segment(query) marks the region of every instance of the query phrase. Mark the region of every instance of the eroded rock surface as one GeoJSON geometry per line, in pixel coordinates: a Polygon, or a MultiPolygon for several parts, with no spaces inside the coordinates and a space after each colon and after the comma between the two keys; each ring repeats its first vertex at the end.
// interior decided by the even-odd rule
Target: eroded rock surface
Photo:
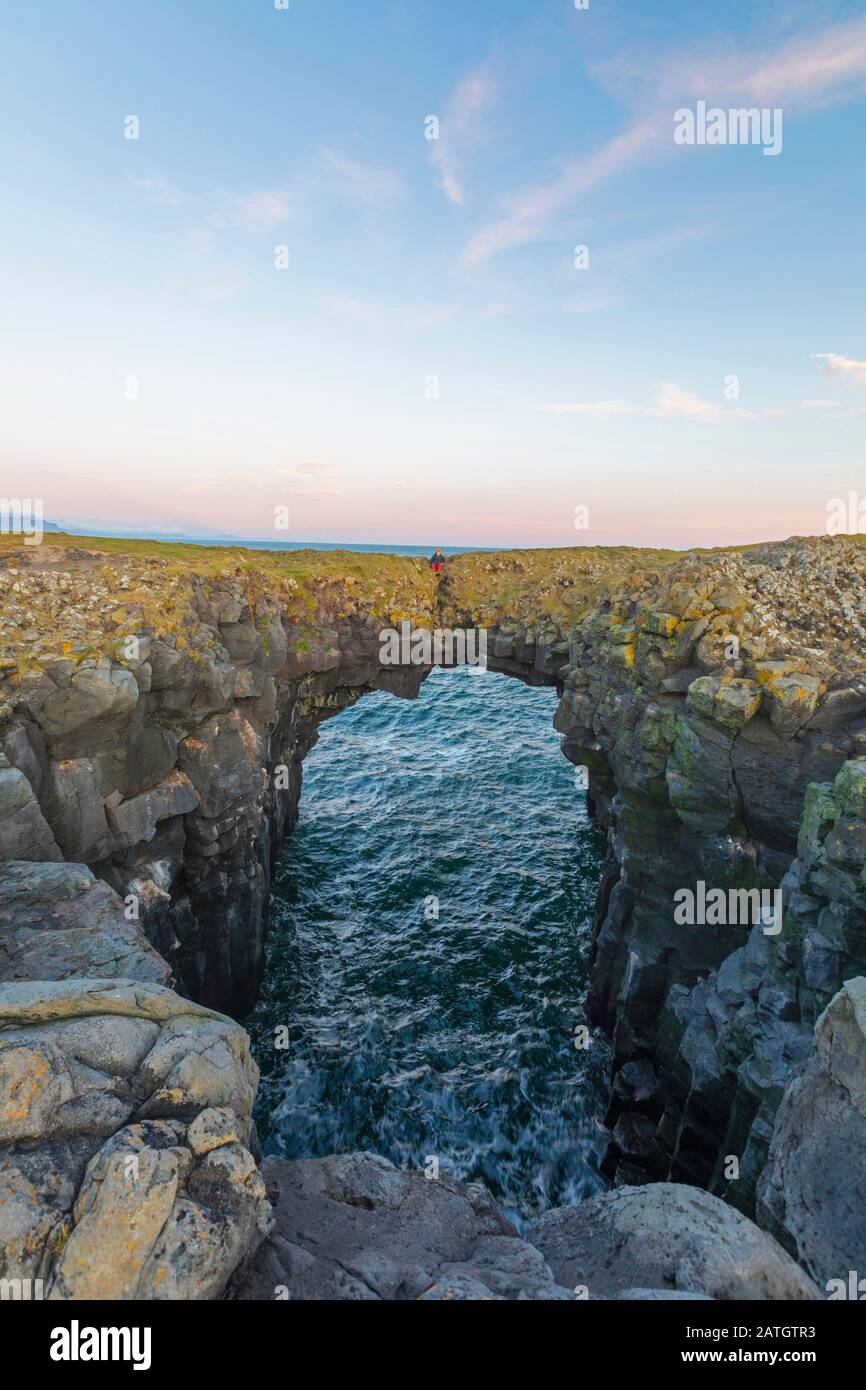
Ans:
{"type": "Polygon", "coordinates": [[[173,973],[164,958],[154,949],[135,920],[128,920],[121,897],[106,883],[96,879],[86,865],[13,861],[0,868],[0,981],[81,978],[123,978],[170,985],[173,973]]]}
{"type": "Polygon", "coordinates": [[[605,1170],[620,1184],[668,1178],[710,1188],[750,1214],[784,1087],[809,1053],[815,1020],[844,981],[866,970],[863,785],[866,742],[866,667],[863,638],[866,603],[866,550],[857,538],[790,541],[737,552],[696,553],[612,588],[573,632],[558,719],[566,756],[588,770],[590,800],[609,833],[609,853],[596,916],[589,1013],[614,1039],[613,1092],[608,1119],[614,1133],[605,1170]],[[674,919],[675,894],[702,883],[731,893],[782,892],[784,912],[782,931],[769,934],[754,916],[682,925],[674,919]]]}
{"type": "Polygon", "coordinates": [[[46,544],[33,550],[0,548],[0,860],[66,861],[86,865],[124,900],[135,898],[142,930],[169,964],[180,989],[208,1005],[242,1016],[253,1005],[260,984],[272,862],[296,817],[303,758],[316,741],[318,724],[375,687],[408,696],[416,694],[425,671],[381,664],[379,632],[407,611],[431,627],[433,583],[423,561],[370,557],[300,561],[301,580],[292,575],[293,556],[259,555],[252,566],[229,553],[186,547],[183,566],[157,556],[99,554],[98,549],[46,544]]]}
{"type": "Polygon", "coordinates": [[[0,1278],[43,1280],[47,1297],[58,1299],[198,1299],[219,1297],[237,1266],[254,1250],[268,1231],[271,1217],[263,1181],[250,1151],[251,1113],[258,1077],[246,1033],[236,1024],[161,987],[132,980],[0,984],[0,1278]]]}

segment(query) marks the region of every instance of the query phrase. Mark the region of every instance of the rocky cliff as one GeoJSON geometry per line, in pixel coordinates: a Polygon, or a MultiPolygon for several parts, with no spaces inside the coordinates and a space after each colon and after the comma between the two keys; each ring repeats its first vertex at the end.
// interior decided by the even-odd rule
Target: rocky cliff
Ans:
{"type": "MultiPolygon", "coordinates": [[[[240,1016],[252,1005],[260,981],[272,859],[296,816],[303,758],[315,741],[317,725],[375,687],[412,696],[425,672],[379,665],[379,632],[407,615],[431,625],[434,585],[422,563],[334,554],[294,561],[185,547],[130,554],[46,544],[37,549],[10,551],[0,571],[0,858],[85,863],[128,904],[127,912],[170,964],[177,987],[198,1001],[240,1016]]],[[[0,978],[21,978],[11,943],[0,956],[0,978]]]]}
{"type": "MultiPolygon", "coordinates": [[[[590,802],[610,837],[597,911],[589,1014],[614,1040],[608,1172],[618,1185],[670,1179],[707,1188],[766,1224],[817,1280],[834,1278],[837,1263],[865,1258],[863,1227],[844,1213],[862,1210],[861,1170],[855,1165],[818,1218],[811,1207],[809,1163],[790,1164],[805,1112],[819,1102],[836,1121],[838,1156],[858,1150],[863,1124],[863,1009],[832,998],[866,968],[866,550],[854,537],[702,553],[579,550],[456,557],[438,587],[420,560],[340,554],[272,555],[47,538],[40,548],[0,547],[0,854],[0,1065],[4,1078],[1,1244],[11,1267],[49,1272],[54,1296],[78,1296],[65,1250],[74,1239],[89,1270],[122,1197],[123,1163],[145,1153],[149,1179],[137,1187],[146,1255],[115,1271],[116,1251],[89,1277],[117,1283],[117,1296],[217,1297],[239,1265],[252,1259],[270,1222],[248,1122],[255,1079],[242,1031],[220,1012],[242,1017],[260,983],[271,865],[296,814],[303,760],[322,721],[374,688],[412,696],[426,669],[381,665],[379,632],[407,617],[418,626],[487,627],[491,667],[562,691],[557,721],[567,758],[586,769],[590,802]],[[678,925],[676,895],[700,884],[737,895],[782,892],[778,924],[752,917],[678,925]],[[191,1230],[207,1230],[209,1277],[190,1255],[191,1230]]],[[[479,1285],[476,1243],[447,1243],[428,1270],[479,1285]]],[[[477,1241],[504,1237],[480,1223],[477,1241]]]]}
{"type": "Polygon", "coordinates": [[[864,548],[857,540],[790,542],[732,553],[684,557],[656,575],[636,576],[607,596],[573,635],[558,720],[567,757],[589,768],[591,793],[609,829],[610,852],[597,910],[590,1010],[613,1037],[612,1143],[607,1168],[621,1182],[666,1177],[707,1187],[751,1213],[784,1086],[809,1052],[815,1021],[842,983],[866,969],[863,790],[866,773],[866,697],[864,548]],[[700,883],[738,895],[780,891],[783,910],[777,923],[744,919],[676,925],[675,895],[700,883]]]}

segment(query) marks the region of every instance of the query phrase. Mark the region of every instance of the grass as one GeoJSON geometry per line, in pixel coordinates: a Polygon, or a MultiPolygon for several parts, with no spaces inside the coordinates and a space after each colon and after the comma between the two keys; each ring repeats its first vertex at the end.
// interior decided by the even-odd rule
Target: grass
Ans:
{"type": "MultiPolygon", "coordinates": [[[[275,601],[302,639],[315,641],[335,620],[359,609],[388,627],[407,617],[420,625],[457,627],[520,624],[549,640],[561,637],[613,587],[639,588],[651,572],[660,572],[684,556],[685,551],[631,547],[572,547],[465,553],[448,557],[441,581],[433,577],[425,557],[344,550],[257,550],[166,541],[71,536],[46,532],[40,546],[24,546],[20,536],[0,535],[0,571],[19,563],[24,577],[63,572],[73,581],[71,596],[59,598],[30,581],[17,605],[32,609],[37,642],[24,640],[22,623],[7,632],[3,658],[37,665],[42,647],[73,648],[76,655],[111,652],[124,631],[137,631],[168,637],[180,650],[207,645],[207,632],[195,634],[201,623],[202,602],[226,586],[246,602],[248,619],[259,620],[269,601],[275,601]],[[80,613],[65,621],[76,605],[85,609],[86,632],[82,637],[80,613]]],[[[706,557],[761,548],[756,545],[715,548],[694,552],[706,557]]],[[[0,622],[17,595],[0,591],[0,622]]],[[[865,546],[866,535],[843,539],[865,546]]]]}

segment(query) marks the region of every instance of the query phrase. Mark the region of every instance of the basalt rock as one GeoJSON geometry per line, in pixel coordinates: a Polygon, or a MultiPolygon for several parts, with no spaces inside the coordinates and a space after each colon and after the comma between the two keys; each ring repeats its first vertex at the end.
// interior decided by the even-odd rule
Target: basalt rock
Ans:
{"type": "Polygon", "coordinates": [[[12,862],[0,871],[0,981],[31,980],[60,980],[70,978],[123,978],[164,985],[172,982],[171,970],[164,958],[154,949],[135,920],[128,920],[122,900],[107,883],[96,879],[87,867],[79,864],[12,862]]]}
{"type": "Polygon", "coordinates": [[[589,1013],[613,1038],[613,1086],[608,1119],[613,1134],[604,1169],[619,1185],[668,1179],[707,1187],[751,1215],[784,1089],[810,1053],[814,1022],[844,981],[866,970],[863,789],[866,784],[866,672],[861,635],[866,589],[863,546],[846,541],[790,541],[745,552],[686,556],[660,573],[642,574],[608,593],[573,631],[557,723],[566,756],[587,769],[590,799],[609,834],[609,853],[595,923],[589,1013]],[[749,915],[682,925],[675,918],[676,894],[702,882],[717,889],[780,891],[785,909],[780,932],[749,915]]]}
{"type": "Polygon", "coordinates": [[[16,553],[7,578],[0,563],[0,635],[35,629],[37,610],[44,626],[26,671],[0,667],[0,860],[62,861],[86,865],[126,903],[133,899],[140,927],[166,960],[180,989],[205,1004],[241,1015],[254,1004],[261,976],[272,863],[296,818],[303,758],[317,739],[317,725],[377,687],[405,697],[415,695],[426,671],[415,666],[393,669],[380,661],[380,631],[393,616],[388,607],[407,605],[429,626],[432,581],[418,561],[401,563],[387,588],[371,580],[367,595],[354,594],[351,578],[298,581],[279,573],[272,579],[264,556],[257,580],[224,559],[211,577],[169,578],[159,563],[122,556],[115,570],[95,564],[92,553],[46,547],[38,553],[16,553]]]}

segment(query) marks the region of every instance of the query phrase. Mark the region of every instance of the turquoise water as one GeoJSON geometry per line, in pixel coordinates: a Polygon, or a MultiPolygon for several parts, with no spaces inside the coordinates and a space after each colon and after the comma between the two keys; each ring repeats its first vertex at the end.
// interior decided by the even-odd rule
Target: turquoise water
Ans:
{"type": "Polygon", "coordinates": [[[461,1180],[483,1180],[518,1224],[536,1211],[585,1198],[603,1185],[598,1176],[606,1051],[599,1038],[584,1052],[574,1048],[574,1028],[582,1023],[589,927],[603,848],[551,725],[557,699],[551,689],[531,689],[506,676],[462,670],[433,672],[415,703],[376,693],[322,726],[320,742],[305,761],[300,823],[285,849],[276,874],[265,990],[249,1023],[262,1076],[256,1118],[265,1151],[295,1158],[368,1148],[402,1166],[422,1168],[430,1157],[461,1180]]]}

